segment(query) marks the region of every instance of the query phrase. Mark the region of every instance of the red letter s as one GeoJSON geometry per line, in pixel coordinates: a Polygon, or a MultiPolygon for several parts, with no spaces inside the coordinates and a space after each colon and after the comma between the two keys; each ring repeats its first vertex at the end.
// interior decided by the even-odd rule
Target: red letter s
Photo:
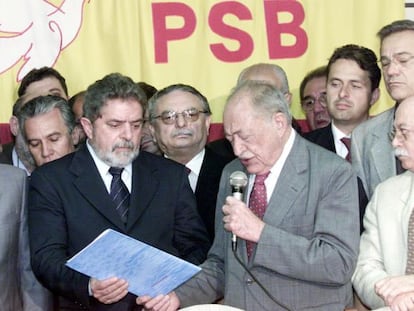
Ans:
{"type": "Polygon", "coordinates": [[[209,18],[209,25],[212,31],[223,37],[237,40],[240,44],[239,50],[234,51],[230,51],[221,43],[211,44],[210,48],[213,54],[220,60],[227,62],[237,62],[242,61],[249,57],[252,54],[254,46],[253,41],[249,34],[241,30],[225,24],[222,20],[227,13],[231,13],[235,15],[241,20],[245,20],[252,19],[251,13],[247,7],[235,1],[224,2],[215,4],[210,11],[209,18]]]}

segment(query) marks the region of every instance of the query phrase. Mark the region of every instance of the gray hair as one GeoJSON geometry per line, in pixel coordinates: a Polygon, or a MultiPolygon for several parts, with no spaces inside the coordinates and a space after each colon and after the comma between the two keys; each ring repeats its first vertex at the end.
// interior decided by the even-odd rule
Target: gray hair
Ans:
{"type": "Polygon", "coordinates": [[[244,93],[244,94],[250,97],[253,108],[254,106],[258,111],[262,111],[266,115],[271,115],[278,112],[283,113],[288,121],[290,125],[292,121],[292,115],[289,108],[289,105],[282,91],[271,85],[262,81],[251,81],[247,80],[242,82],[235,87],[230,94],[227,100],[227,104],[232,98],[244,93]]]}
{"type": "Polygon", "coordinates": [[[383,27],[378,31],[377,35],[380,39],[381,43],[387,37],[392,34],[404,31],[414,31],[414,21],[406,19],[402,20],[397,20],[383,27]]]}
{"type": "Polygon", "coordinates": [[[28,119],[51,112],[54,108],[58,109],[67,128],[70,135],[74,129],[75,123],[74,114],[70,108],[67,101],[59,96],[51,95],[41,96],[33,98],[23,105],[19,111],[17,115],[20,129],[26,140],[25,123],[28,119]]]}
{"type": "Polygon", "coordinates": [[[149,114],[150,122],[154,121],[156,108],[158,100],[164,96],[174,91],[179,91],[186,92],[192,94],[198,98],[202,106],[202,110],[205,111],[207,115],[211,115],[211,110],[207,98],[203,95],[195,88],[189,85],[183,84],[173,84],[162,89],[156,92],[150,99],[148,103],[149,114]]]}
{"type": "Polygon", "coordinates": [[[106,105],[108,100],[117,99],[121,99],[125,100],[132,99],[136,100],[141,106],[143,110],[143,114],[144,116],[147,99],[144,91],[129,77],[116,73],[112,73],[97,81],[88,87],[85,96],[83,110],[83,115],[92,122],[93,122],[101,116],[101,109],[106,105]]]}
{"type": "Polygon", "coordinates": [[[281,81],[281,85],[280,90],[283,94],[286,94],[290,92],[288,80],[286,73],[283,69],[283,68],[275,64],[263,63],[259,63],[250,66],[242,70],[242,71],[239,75],[237,82],[237,85],[241,84],[242,82],[246,81],[246,77],[249,73],[265,71],[270,71],[274,74],[277,79],[281,81]]]}

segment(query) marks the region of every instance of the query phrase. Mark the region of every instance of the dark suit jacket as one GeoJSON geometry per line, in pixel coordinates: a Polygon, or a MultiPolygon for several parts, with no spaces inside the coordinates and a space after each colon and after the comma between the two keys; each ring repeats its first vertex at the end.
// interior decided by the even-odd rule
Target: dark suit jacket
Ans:
{"type": "MultiPolygon", "coordinates": [[[[328,126],[309,132],[302,136],[312,142],[326,149],[336,153],[336,150],[331,125],[330,123],[328,126]]],[[[364,217],[366,207],[368,203],[368,199],[366,194],[362,183],[359,177],[358,178],[359,205],[360,213],[360,231],[362,234],[363,228],[363,215],[364,217]]]]}
{"type": "Polygon", "coordinates": [[[198,211],[208,231],[211,243],[214,241],[214,231],[216,202],[222,170],[227,163],[231,161],[231,158],[227,158],[216,153],[206,145],[205,152],[203,161],[197,182],[197,185],[195,191],[198,211]]]}
{"type": "Polygon", "coordinates": [[[77,303],[77,309],[88,308],[92,310],[138,310],[134,300],[134,296],[130,294],[119,302],[111,305],[103,305],[88,295],[88,277],[65,267],[66,260],[81,250],[107,228],[111,228],[189,261],[198,264],[204,260],[209,246],[206,230],[196,210],[195,197],[189,185],[187,174],[183,166],[162,157],[143,152],[132,163],[132,188],[127,225],[123,224],[107,191],[103,181],[85,144],[81,149],[56,161],[44,165],[33,172],[31,179],[29,209],[30,239],[33,270],[41,282],[55,293],[69,300],[60,299],[60,307],[77,303]]]}
{"type": "Polygon", "coordinates": [[[12,152],[14,145],[14,143],[9,143],[2,146],[3,151],[1,152],[0,153],[0,163],[4,164],[8,164],[13,165],[12,156],[12,152]]]}

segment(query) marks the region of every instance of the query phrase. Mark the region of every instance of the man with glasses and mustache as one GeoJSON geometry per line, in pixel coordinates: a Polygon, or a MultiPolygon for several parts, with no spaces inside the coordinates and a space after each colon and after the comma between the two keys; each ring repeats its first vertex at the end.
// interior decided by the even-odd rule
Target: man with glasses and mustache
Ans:
{"type": "Polygon", "coordinates": [[[90,278],[64,266],[67,260],[81,250],[108,228],[115,230],[196,264],[200,263],[205,259],[209,246],[207,232],[197,212],[195,198],[189,184],[187,172],[183,166],[159,156],[139,151],[146,101],[146,95],[130,78],[117,74],[109,74],[87,88],[81,121],[88,140],[74,153],[39,168],[32,174],[29,198],[29,224],[33,271],[40,281],[57,296],[59,310],[141,310],[135,304],[135,296],[128,294],[128,282],[115,276],[104,280],[90,278]]]}
{"type": "MultiPolygon", "coordinates": [[[[330,58],[327,67],[327,75],[326,98],[320,99],[320,103],[326,107],[331,118],[331,123],[327,126],[305,134],[304,137],[313,142],[337,154],[350,162],[352,161],[350,154],[350,138],[352,131],[369,117],[369,108],[379,99],[379,84],[381,77],[380,69],[377,64],[377,59],[375,53],[370,49],[360,46],[349,44],[336,49],[330,58]]],[[[359,192],[360,226],[362,231],[362,221],[364,212],[367,202],[367,198],[361,182],[359,179],[359,192]]]]}
{"type": "Polygon", "coordinates": [[[414,186],[414,97],[410,96],[401,101],[396,111],[392,129],[390,136],[395,155],[399,160],[406,171],[399,175],[391,177],[377,186],[367,208],[364,220],[365,230],[361,237],[359,255],[355,272],[352,279],[354,288],[362,301],[370,308],[375,309],[386,306],[394,310],[414,310],[414,186]]]}
{"type": "Polygon", "coordinates": [[[207,228],[211,243],[214,239],[214,225],[216,202],[220,179],[223,168],[231,159],[218,154],[206,145],[211,119],[211,111],[207,99],[197,90],[192,86],[181,84],[175,84],[158,91],[149,101],[149,126],[153,136],[164,156],[186,166],[188,170],[188,178],[197,200],[198,211],[207,228]]]}
{"type": "Polygon", "coordinates": [[[380,40],[380,61],[386,87],[389,94],[396,103],[396,105],[356,128],[352,135],[352,161],[354,168],[361,179],[365,188],[368,198],[371,197],[377,185],[388,178],[404,171],[399,160],[394,155],[391,143],[387,134],[391,131],[395,113],[395,109],[401,101],[410,96],[414,95],[414,21],[408,20],[397,20],[383,27],[378,33],[380,40]]]}
{"type": "Polygon", "coordinates": [[[305,114],[307,123],[310,131],[327,126],[330,122],[330,117],[327,111],[326,104],[326,70],[327,70],[326,66],[322,66],[310,71],[301,82],[299,90],[301,102],[301,107],[305,114]]]}

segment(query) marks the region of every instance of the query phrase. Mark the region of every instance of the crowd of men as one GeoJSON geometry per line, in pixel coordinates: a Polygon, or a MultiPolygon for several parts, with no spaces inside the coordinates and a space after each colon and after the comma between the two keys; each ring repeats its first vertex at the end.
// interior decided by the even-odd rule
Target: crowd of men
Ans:
{"type": "Polygon", "coordinates": [[[65,78],[52,67],[35,68],[21,81],[10,121],[14,142],[2,146],[0,154],[0,219],[7,241],[0,248],[0,276],[3,286],[0,303],[5,310],[150,310],[171,311],[198,304],[220,303],[245,310],[389,310],[414,310],[414,21],[400,20],[383,27],[378,33],[380,41],[379,62],[374,51],[362,46],[347,44],[334,50],[326,65],[310,71],[300,84],[300,100],[310,131],[305,133],[290,112],[292,98],[286,72],[276,64],[253,64],[240,73],[226,101],[223,114],[224,139],[208,142],[211,112],[207,98],[193,86],[177,83],[158,90],[144,82],[137,82],[119,73],[111,73],[94,82],[84,91],[69,97],[65,78]],[[128,281],[116,275],[105,280],[89,277],[66,266],[67,261],[107,229],[113,229],[201,267],[201,271],[170,293],[154,297],[133,295],[128,290],[128,281]],[[381,68],[387,91],[396,105],[371,119],[368,111],[380,97],[381,68]],[[234,189],[229,181],[234,172],[246,173],[246,185],[241,198],[233,196],[234,189]]]}

